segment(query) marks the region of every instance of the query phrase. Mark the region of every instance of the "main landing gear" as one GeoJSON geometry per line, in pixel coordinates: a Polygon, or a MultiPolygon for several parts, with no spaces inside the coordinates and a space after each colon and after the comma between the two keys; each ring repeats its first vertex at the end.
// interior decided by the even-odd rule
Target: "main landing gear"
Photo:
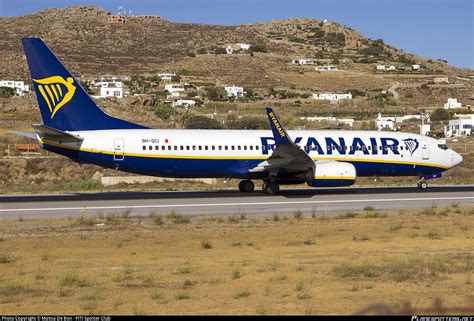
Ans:
{"type": "MultiPolygon", "coordinates": [[[[275,195],[279,194],[280,190],[279,185],[277,181],[269,180],[265,181],[262,186],[262,190],[265,194],[270,195],[275,195]]],[[[244,193],[248,193],[253,192],[255,187],[254,183],[250,180],[241,180],[238,186],[240,191],[244,193]]]]}
{"type": "Polygon", "coordinates": [[[265,194],[271,195],[275,195],[279,194],[280,190],[279,185],[276,181],[264,181],[263,186],[262,184],[262,189],[265,194]]]}
{"type": "Polygon", "coordinates": [[[239,184],[238,186],[240,191],[245,193],[249,193],[253,191],[255,187],[254,183],[250,180],[242,180],[239,184]]]}
{"type": "Polygon", "coordinates": [[[424,178],[421,178],[417,185],[419,189],[423,190],[427,189],[428,185],[424,178]]]}

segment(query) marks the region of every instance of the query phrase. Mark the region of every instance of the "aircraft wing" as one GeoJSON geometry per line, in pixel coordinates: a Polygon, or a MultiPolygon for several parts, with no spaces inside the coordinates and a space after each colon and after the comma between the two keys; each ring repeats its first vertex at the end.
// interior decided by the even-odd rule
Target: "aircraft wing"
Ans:
{"type": "Polygon", "coordinates": [[[281,124],[271,107],[266,109],[275,142],[275,147],[271,156],[266,160],[250,170],[250,172],[256,172],[269,171],[267,172],[278,171],[293,172],[304,171],[314,166],[314,162],[305,151],[295,144],[281,124]]]}

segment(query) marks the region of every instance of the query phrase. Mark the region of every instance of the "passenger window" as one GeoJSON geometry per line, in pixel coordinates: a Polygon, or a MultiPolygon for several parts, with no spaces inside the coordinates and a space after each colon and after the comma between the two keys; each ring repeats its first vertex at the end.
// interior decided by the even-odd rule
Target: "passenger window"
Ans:
{"type": "Polygon", "coordinates": [[[171,150],[171,145],[168,145],[168,150],[171,150]]]}
{"type": "Polygon", "coordinates": [[[223,146],[226,147],[223,149],[228,150],[228,146],[227,145],[223,146]]]}
{"type": "Polygon", "coordinates": [[[181,145],[180,148],[180,150],[184,150],[184,146],[181,145]]]}
{"type": "Polygon", "coordinates": [[[192,150],[196,150],[196,146],[193,145],[192,148],[192,150]]]}
{"type": "Polygon", "coordinates": [[[206,145],[204,149],[207,150],[208,150],[208,146],[206,145]]]}
{"type": "Polygon", "coordinates": [[[241,150],[241,146],[239,144],[237,147],[238,150],[241,150]]]}
{"type": "Polygon", "coordinates": [[[250,150],[253,150],[253,146],[251,144],[249,147],[250,150]]]}
{"type": "Polygon", "coordinates": [[[146,146],[144,144],[143,146],[143,150],[146,150],[146,146]]]}
{"type": "Polygon", "coordinates": [[[190,150],[190,146],[188,144],[186,147],[186,150],[190,150]]]}
{"type": "Polygon", "coordinates": [[[245,144],[243,147],[244,150],[247,150],[247,146],[245,144]]]}
{"type": "Polygon", "coordinates": [[[179,147],[175,145],[174,148],[174,150],[177,150],[178,148],[179,147]]]}
{"type": "Polygon", "coordinates": [[[215,146],[213,144],[212,146],[212,150],[215,150],[215,146]]]}
{"type": "Polygon", "coordinates": [[[233,146],[232,144],[231,149],[234,150],[235,148],[234,144],[233,146]]]}
{"type": "Polygon", "coordinates": [[[157,144],[155,147],[155,150],[159,150],[159,146],[157,144]]]}
{"type": "Polygon", "coordinates": [[[219,150],[222,150],[222,146],[220,144],[218,147],[219,150]]]}
{"type": "Polygon", "coordinates": [[[202,150],[202,146],[199,145],[198,148],[200,150],[202,150]]]}
{"type": "Polygon", "coordinates": [[[257,144],[255,147],[255,150],[259,150],[259,146],[257,144]]]}
{"type": "Polygon", "coordinates": [[[153,148],[150,144],[149,149],[150,150],[154,149],[153,148]]]}
{"type": "Polygon", "coordinates": [[[165,146],[163,144],[162,146],[162,150],[165,150],[165,146]]]}

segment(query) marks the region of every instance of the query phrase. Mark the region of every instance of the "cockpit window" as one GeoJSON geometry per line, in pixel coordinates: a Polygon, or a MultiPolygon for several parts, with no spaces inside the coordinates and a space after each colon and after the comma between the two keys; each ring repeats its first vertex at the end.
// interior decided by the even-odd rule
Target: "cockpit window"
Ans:
{"type": "Polygon", "coordinates": [[[447,150],[448,148],[446,144],[438,144],[438,147],[443,150],[447,150]]]}

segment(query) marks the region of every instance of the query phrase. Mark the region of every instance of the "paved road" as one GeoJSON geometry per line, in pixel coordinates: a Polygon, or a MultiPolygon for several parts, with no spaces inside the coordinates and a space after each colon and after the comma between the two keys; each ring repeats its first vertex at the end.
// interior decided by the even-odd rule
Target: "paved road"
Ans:
{"type": "Polygon", "coordinates": [[[367,206],[371,206],[378,210],[406,208],[420,208],[434,205],[441,206],[456,204],[474,206],[474,185],[470,186],[454,186],[432,187],[425,191],[421,191],[415,187],[359,188],[305,189],[286,189],[278,196],[268,196],[259,191],[249,194],[243,194],[237,191],[205,191],[147,192],[79,193],[39,195],[0,195],[0,219],[35,218],[54,218],[80,215],[85,207],[88,211],[88,215],[103,213],[107,214],[111,213],[118,214],[131,209],[131,215],[148,215],[152,212],[166,214],[174,210],[177,214],[188,215],[220,214],[224,215],[245,214],[250,216],[279,214],[292,216],[295,211],[299,210],[308,215],[313,212],[327,215],[354,210],[360,210],[367,206]]]}

